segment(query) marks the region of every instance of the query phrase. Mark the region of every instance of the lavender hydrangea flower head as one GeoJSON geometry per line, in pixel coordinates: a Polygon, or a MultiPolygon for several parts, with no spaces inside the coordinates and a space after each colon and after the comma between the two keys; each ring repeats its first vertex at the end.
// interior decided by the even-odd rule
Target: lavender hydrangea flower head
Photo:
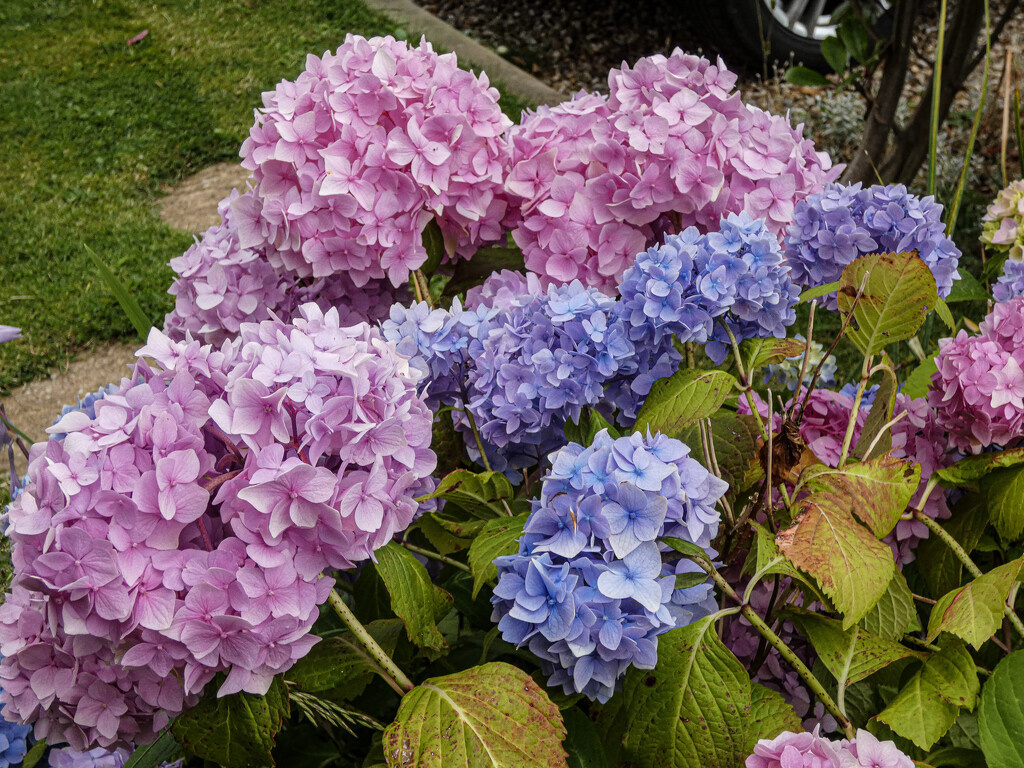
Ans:
{"type": "Polygon", "coordinates": [[[498,94],[486,78],[458,68],[455,54],[438,55],[425,40],[416,48],[390,37],[361,38],[350,34],[336,53],[307,57],[306,68],[294,81],[284,81],[263,96],[264,106],[241,149],[242,166],[254,172],[255,192],[234,202],[241,247],[259,250],[275,266],[305,277],[321,278],[345,272],[356,286],[386,278],[397,287],[428,258],[420,234],[430,219],[438,222],[451,255],[470,256],[480,244],[500,238],[508,209],[503,183],[509,150],[501,136],[511,124],[498,107],[498,94]]]}
{"type": "Polygon", "coordinates": [[[113,750],[98,748],[80,752],[70,748],[60,748],[52,750],[49,755],[49,762],[50,768],[122,768],[131,755],[129,751],[121,746],[113,750]]]}
{"type": "Polygon", "coordinates": [[[978,335],[972,336],[962,329],[955,338],[941,339],[937,359],[938,372],[933,375],[927,402],[935,409],[938,424],[949,433],[949,441],[962,452],[977,453],[992,445],[1005,446],[1024,435],[1024,298],[1019,297],[996,305],[980,326],[978,335]]]}
{"type": "Polygon", "coordinates": [[[988,247],[1007,254],[1010,261],[1021,262],[1024,257],[1024,180],[1017,180],[998,193],[995,199],[988,208],[983,218],[984,225],[981,240],[988,247]]]}
{"type": "MultiPolygon", "coordinates": [[[[786,257],[793,270],[793,281],[804,288],[819,286],[838,280],[844,268],[858,257],[871,253],[916,251],[932,271],[941,298],[948,296],[955,280],[959,279],[958,264],[961,253],[947,236],[941,219],[943,207],[930,196],[921,198],[908,192],[904,185],[875,186],[864,188],[858,185],[829,184],[822,192],[811,195],[797,204],[786,237],[786,257]]],[[[823,305],[835,311],[836,302],[834,293],[822,298],[823,305]]]]}
{"type": "Polygon", "coordinates": [[[21,330],[12,326],[0,325],[0,343],[5,343],[16,339],[21,338],[21,330]]]}
{"type": "Polygon", "coordinates": [[[835,178],[840,169],[831,169],[831,161],[784,118],[744,105],[734,88],[736,77],[722,64],[675,50],[670,56],[654,55],[609,73],[609,97],[583,93],[562,104],[525,113],[521,124],[510,131],[513,161],[504,186],[523,219],[512,235],[524,253],[527,268],[554,282],[577,280],[610,294],[635,254],[692,225],[706,232],[728,213],[743,211],[766,220],[771,233],[779,236],[791,220],[794,203],[835,178]]]}
{"type": "Polygon", "coordinates": [[[915,762],[898,748],[893,741],[881,741],[867,730],[858,729],[855,738],[850,741],[842,740],[840,747],[840,762],[841,768],[914,768],[915,762]]]}
{"type": "Polygon", "coordinates": [[[762,739],[755,745],[753,753],[744,761],[746,768],[820,768],[842,768],[839,744],[823,737],[816,728],[814,732],[784,732],[771,740],[762,739]]]}
{"type": "Polygon", "coordinates": [[[638,433],[613,440],[603,429],[588,448],[571,442],[551,457],[552,468],[543,481],[541,496],[525,526],[518,554],[496,559],[500,578],[494,591],[492,615],[507,642],[526,646],[539,658],[550,684],[606,702],[629,666],[652,669],[657,659],[657,635],[710,614],[716,606],[710,581],[685,589],[674,589],[675,574],[696,570],[697,566],[657,542],[663,536],[676,536],[708,549],[720,522],[715,505],[728,486],[691,457],[685,444],[660,434],[644,438],[638,433]]]}
{"type": "Polygon", "coordinates": [[[1017,261],[1008,259],[1004,264],[1002,273],[997,280],[996,284],[992,286],[992,294],[996,302],[1008,302],[1017,297],[1024,296],[1024,261],[1017,261]]]}

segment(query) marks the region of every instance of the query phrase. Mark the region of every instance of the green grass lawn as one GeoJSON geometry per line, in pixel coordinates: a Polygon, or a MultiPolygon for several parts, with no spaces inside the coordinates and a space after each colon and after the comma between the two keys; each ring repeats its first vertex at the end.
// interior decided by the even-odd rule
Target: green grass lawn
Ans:
{"type": "MultiPolygon", "coordinates": [[[[22,327],[25,339],[0,346],[0,394],[45,372],[99,341],[132,338],[132,327],[89,263],[82,244],[87,244],[121,275],[155,324],[172,305],[166,290],[173,276],[166,263],[189,246],[192,237],[163,225],[154,206],[162,189],[213,163],[235,160],[263,91],[301,71],[307,53],[336,49],[349,31],[369,36],[396,32],[392,22],[353,0],[186,0],[155,2],[136,0],[4,0],[0,5],[0,133],[4,150],[0,155],[0,324],[22,327]],[[147,28],[150,35],[131,48],[125,42],[147,28]]],[[[506,95],[501,103],[507,114],[517,119],[523,103],[506,95]]]]}

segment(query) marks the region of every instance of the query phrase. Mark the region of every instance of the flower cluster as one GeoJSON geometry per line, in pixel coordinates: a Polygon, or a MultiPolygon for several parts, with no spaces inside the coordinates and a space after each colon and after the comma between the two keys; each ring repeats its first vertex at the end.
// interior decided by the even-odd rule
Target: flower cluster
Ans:
{"type": "Polygon", "coordinates": [[[128,750],[122,747],[111,750],[97,748],[81,752],[68,748],[52,749],[49,754],[48,759],[50,768],[122,768],[131,756],[128,750]]]}
{"type": "Polygon", "coordinates": [[[369,325],[341,328],[337,314],[306,305],[292,326],[276,320],[241,327],[241,340],[218,349],[192,341],[174,342],[155,330],[139,353],[157,364],[140,362],[120,386],[65,414],[49,431],[62,437],[32,447],[27,486],[9,508],[15,577],[0,614],[4,715],[36,725],[36,736],[80,750],[150,742],[220,672],[227,673],[218,693],[265,693],[274,675],[287,669],[317,641],[308,634],[333,583],[321,570],[363,560],[416,514],[414,496],[431,488],[430,414],[418,398],[406,362],[369,325]]]}
{"type": "MultiPolygon", "coordinates": [[[[916,509],[929,479],[936,470],[949,466],[956,458],[948,449],[948,440],[945,430],[937,423],[936,414],[929,405],[926,397],[912,399],[901,393],[896,398],[895,416],[905,412],[905,416],[892,427],[892,455],[898,458],[910,458],[921,467],[920,486],[908,506],[916,509]]],[[[916,520],[901,520],[886,541],[893,547],[897,563],[902,566],[916,559],[915,550],[920,541],[929,537],[930,531],[926,525],[916,520]]],[[[940,520],[950,517],[946,491],[937,486],[928,497],[922,511],[933,519],[940,520]]]]}
{"type": "Polygon", "coordinates": [[[785,337],[787,327],[795,321],[795,305],[800,291],[792,283],[777,241],[762,220],[741,214],[730,214],[720,222],[718,230],[703,236],[692,226],[680,234],[667,236],[663,245],[651,248],[637,256],[635,263],[624,273],[619,289],[625,315],[631,326],[630,339],[659,343],[668,337],[705,344],[707,353],[718,364],[728,355],[730,331],[737,341],[750,338],[785,337]]]}
{"type": "Polygon", "coordinates": [[[31,735],[32,728],[28,725],[23,725],[10,722],[0,717],[0,768],[11,768],[20,765],[28,750],[28,741],[31,735]]]}
{"type": "Polygon", "coordinates": [[[991,445],[1005,446],[1024,435],[1024,296],[997,305],[982,323],[978,334],[973,336],[962,330],[955,337],[941,340],[937,360],[938,371],[933,376],[928,401],[935,411],[938,424],[949,432],[950,443],[964,452],[977,453],[991,445]]]}
{"type": "Polygon", "coordinates": [[[242,166],[254,172],[255,193],[234,201],[241,247],[261,251],[274,267],[317,278],[345,272],[357,286],[386,276],[395,287],[406,282],[410,273],[427,260],[420,232],[432,218],[438,222],[450,252],[469,257],[480,243],[499,239],[508,208],[502,185],[509,155],[501,134],[512,124],[497,105],[498,94],[485,78],[458,68],[454,54],[437,55],[425,41],[415,48],[389,37],[369,39],[350,35],[336,53],[308,57],[306,68],[295,81],[284,81],[263,96],[264,106],[241,149],[242,166]]]}
{"type": "Polygon", "coordinates": [[[806,338],[801,334],[796,334],[793,338],[805,344],[805,352],[778,363],[768,365],[765,374],[764,385],[777,385],[794,392],[799,387],[809,386],[819,363],[821,367],[817,381],[820,386],[825,388],[834,387],[837,368],[835,356],[830,354],[822,363],[824,349],[820,343],[812,340],[809,351],[806,347],[806,338]],[[804,370],[803,379],[799,380],[802,368],[804,370]],[[808,359],[805,366],[804,362],[805,354],[808,359]]]}
{"type": "Polygon", "coordinates": [[[604,702],[614,693],[618,681],[629,666],[652,668],[657,660],[657,635],[710,614],[716,606],[710,581],[685,589],[674,589],[675,575],[699,568],[657,541],[663,536],[674,536],[708,549],[720,522],[715,504],[728,487],[691,457],[685,444],[660,434],[645,438],[638,433],[613,440],[604,429],[587,449],[573,442],[552,456],[552,469],[544,480],[540,498],[526,523],[518,554],[496,559],[500,578],[494,591],[492,620],[496,620],[505,640],[518,646],[526,645],[540,660],[552,686],[561,685],[567,694],[577,692],[604,702]]]}
{"type": "MultiPolygon", "coordinates": [[[[236,189],[217,206],[222,222],[210,228],[181,256],[171,260],[170,265],[177,277],[168,291],[176,297],[174,309],[165,318],[165,332],[175,339],[183,339],[187,333],[205,343],[218,344],[237,336],[242,322],[258,322],[275,317],[289,319],[300,305],[316,302],[324,311],[336,306],[345,325],[380,321],[394,301],[404,299],[407,293],[393,288],[387,280],[371,279],[358,288],[346,272],[339,272],[317,279],[299,279],[274,267],[256,251],[241,247],[232,205],[240,199],[236,189]]],[[[253,194],[250,190],[241,198],[251,198],[253,194]]]]}
{"type": "Polygon", "coordinates": [[[1007,302],[1018,296],[1024,296],[1024,261],[1016,261],[1008,259],[1004,264],[1002,273],[992,287],[993,298],[998,302],[1007,302]]]}
{"type": "Polygon", "coordinates": [[[1024,180],[1017,180],[1001,191],[988,208],[983,218],[983,229],[981,240],[987,246],[997,251],[1006,253],[1011,261],[1019,262],[1024,260],[1024,180]]]}
{"type": "Polygon", "coordinates": [[[893,741],[881,741],[867,730],[858,729],[855,739],[838,741],[830,740],[820,735],[816,728],[813,732],[783,732],[772,740],[762,739],[755,746],[753,752],[745,761],[745,768],[845,768],[914,768],[915,762],[901,751],[893,741]]]}
{"type": "Polygon", "coordinates": [[[744,105],[734,87],[736,76],[722,65],[676,50],[669,57],[654,55],[609,73],[609,97],[583,93],[562,104],[526,113],[521,124],[511,131],[512,163],[504,187],[520,208],[522,221],[512,235],[523,251],[528,269],[559,283],[577,279],[611,293],[621,273],[630,266],[636,253],[693,224],[705,232],[729,212],[744,211],[767,220],[769,230],[780,236],[791,220],[794,203],[835,178],[839,172],[787,119],[744,105]]]}
{"type": "MultiPolygon", "coordinates": [[[[908,192],[904,185],[873,186],[865,189],[858,183],[853,185],[834,184],[798,203],[786,237],[786,257],[793,269],[793,281],[804,287],[821,286],[838,280],[846,266],[860,256],[871,253],[887,253],[916,251],[929,267],[936,281],[939,297],[949,296],[954,281],[959,279],[958,264],[961,253],[946,233],[941,219],[943,207],[930,196],[921,198],[908,192]]],[[[835,293],[823,298],[823,304],[830,309],[836,309],[835,293]]]]}
{"type": "MultiPolygon", "coordinates": [[[[654,381],[674,371],[680,359],[669,338],[656,344],[635,344],[628,338],[629,326],[620,315],[620,303],[578,282],[542,290],[536,276],[506,272],[497,274],[468,296],[466,309],[457,300],[449,310],[431,310],[423,303],[405,307],[395,305],[382,331],[424,376],[420,387],[430,407],[452,405],[469,410],[486,444],[491,465],[506,471],[536,464],[562,444],[566,421],[578,421],[584,406],[618,409],[621,419],[631,421],[654,381]]],[[[468,431],[468,420],[456,413],[456,425],[468,431]]]]}

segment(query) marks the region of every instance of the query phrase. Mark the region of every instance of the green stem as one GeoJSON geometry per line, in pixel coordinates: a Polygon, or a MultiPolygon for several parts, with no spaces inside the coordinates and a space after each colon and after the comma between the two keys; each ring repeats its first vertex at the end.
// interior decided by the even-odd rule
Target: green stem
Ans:
{"type": "Polygon", "coordinates": [[[374,639],[360,622],[338,593],[332,589],[329,595],[328,599],[331,606],[342,621],[373,659],[387,674],[382,677],[402,696],[416,687],[411,681],[374,639]]]}
{"type": "Polygon", "coordinates": [[[425,301],[430,309],[435,308],[429,290],[429,283],[426,277],[421,270],[415,270],[412,275],[416,290],[418,300],[425,301]]]}
{"type": "Polygon", "coordinates": [[[838,468],[842,469],[846,462],[851,446],[861,402],[871,374],[872,367],[870,355],[865,355],[861,378],[855,396],[841,451],[838,468]]]}
{"type": "Polygon", "coordinates": [[[727,595],[740,604],[740,612],[780,654],[804,680],[810,689],[842,727],[847,737],[851,739],[855,738],[855,730],[851,722],[824,688],[811,671],[789,647],[764,621],[753,608],[746,604],[730,585],[710,563],[695,558],[696,563],[705,570],[720,589],[727,595]]]}
{"type": "Polygon", "coordinates": [[[940,0],[940,16],[933,79],[933,88],[931,110],[931,120],[929,142],[928,195],[935,195],[937,183],[937,148],[939,124],[942,69],[945,39],[947,7],[947,0],[940,0]]]}
{"type": "Polygon", "coordinates": [[[436,552],[417,546],[405,541],[400,541],[401,545],[413,552],[438,561],[464,571],[468,573],[472,572],[469,566],[463,563],[436,552]]]}
{"type": "Polygon", "coordinates": [[[492,471],[490,464],[485,452],[483,442],[474,417],[468,407],[461,409],[468,421],[478,450],[481,458],[481,463],[487,471],[492,471]]]}

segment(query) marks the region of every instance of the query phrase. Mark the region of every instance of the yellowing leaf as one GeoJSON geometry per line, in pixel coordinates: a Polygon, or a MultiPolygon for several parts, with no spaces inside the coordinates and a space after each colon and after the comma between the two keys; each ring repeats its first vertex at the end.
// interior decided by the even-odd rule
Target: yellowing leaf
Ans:
{"type": "Polygon", "coordinates": [[[978,649],[997,631],[1003,622],[1005,605],[1011,588],[1016,581],[1024,559],[1018,559],[998,567],[963,586],[944,595],[934,606],[929,620],[927,641],[932,642],[941,632],[945,631],[958,636],[978,649]]]}
{"type": "Polygon", "coordinates": [[[410,551],[393,542],[376,551],[377,562],[376,569],[388,591],[395,614],[405,622],[408,638],[416,645],[434,650],[441,650],[448,647],[447,642],[435,623],[446,614],[452,605],[452,595],[433,584],[425,568],[410,551]]]}

